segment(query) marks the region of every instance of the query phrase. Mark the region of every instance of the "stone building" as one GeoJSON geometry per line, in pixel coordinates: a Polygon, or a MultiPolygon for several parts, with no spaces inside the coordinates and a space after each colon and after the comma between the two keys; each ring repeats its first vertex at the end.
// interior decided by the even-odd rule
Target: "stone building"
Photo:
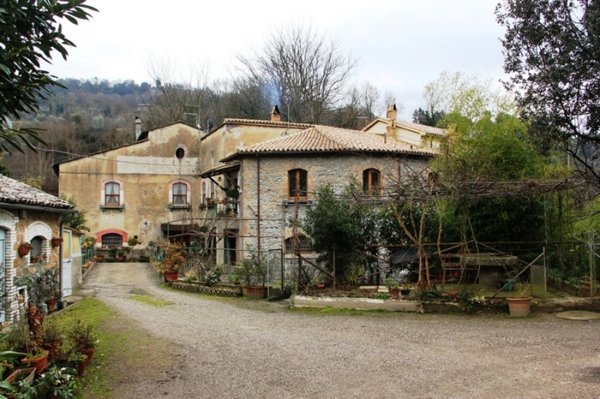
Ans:
{"type": "Polygon", "coordinates": [[[0,174],[0,322],[16,320],[20,314],[20,306],[24,307],[29,299],[39,303],[58,295],[63,277],[61,273],[62,267],[62,227],[61,218],[65,213],[72,212],[73,206],[66,201],[0,174]],[[44,290],[32,284],[20,285],[26,275],[49,279],[44,290]],[[36,298],[31,297],[35,293],[36,298]]]}
{"type": "Polygon", "coordinates": [[[138,120],[135,143],[63,162],[55,166],[59,179],[59,194],[62,198],[73,199],[78,209],[83,210],[91,233],[96,237],[96,247],[101,248],[127,248],[128,239],[135,236],[144,246],[166,237],[185,242],[189,241],[190,233],[197,225],[201,195],[198,168],[200,161],[200,141],[202,134],[200,130],[181,123],[177,123],[142,133],[138,120]]]}
{"type": "Polygon", "coordinates": [[[241,146],[234,152],[221,159],[222,167],[203,173],[202,177],[210,176],[214,179],[220,173],[235,182],[239,194],[235,202],[235,211],[229,215],[223,214],[221,225],[216,225],[216,233],[224,237],[222,246],[218,248],[217,263],[234,262],[237,252],[251,248],[258,251],[281,249],[288,253],[291,262],[291,240],[299,235],[290,226],[290,219],[302,219],[305,211],[315,200],[317,190],[328,183],[339,193],[352,181],[359,182],[367,194],[379,195],[384,187],[397,182],[404,168],[418,169],[425,168],[430,158],[435,154],[435,150],[386,139],[380,135],[366,132],[317,125],[313,125],[303,130],[250,146],[241,146]]]}

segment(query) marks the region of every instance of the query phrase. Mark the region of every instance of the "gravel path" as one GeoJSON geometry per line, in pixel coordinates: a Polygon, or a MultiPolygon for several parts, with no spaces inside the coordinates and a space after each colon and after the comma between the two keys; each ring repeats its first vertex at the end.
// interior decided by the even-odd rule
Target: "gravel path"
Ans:
{"type": "Polygon", "coordinates": [[[94,290],[98,298],[139,323],[141,327],[160,339],[177,342],[183,367],[172,379],[165,381],[133,381],[119,398],[532,398],[600,398],[600,321],[570,321],[543,314],[520,320],[499,316],[467,316],[403,314],[363,316],[335,316],[288,311],[275,304],[269,311],[240,307],[224,301],[158,288],[150,265],[133,263],[97,264],[86,278],[85,288],[94,290]],[[142,288],[151,295],[173,301],[174,305],[156,308],[125,298],[131,290],[142,288]]]}

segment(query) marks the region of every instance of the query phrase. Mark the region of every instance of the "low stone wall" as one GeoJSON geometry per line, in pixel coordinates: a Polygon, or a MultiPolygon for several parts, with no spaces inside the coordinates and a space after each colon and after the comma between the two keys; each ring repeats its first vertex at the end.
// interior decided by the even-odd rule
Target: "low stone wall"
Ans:
{"type": "Polygon", "coordinates": [[[423,312],[423,307],[420,301],[406,300],[387,300],[367,298],[331,297],[316,297],[297,295],[292,299],[293,307],[320,308],[331,307],[338,308],[365,310],[382,310],[408,312],[423,312]]]}
{"type": "Polygon", "coordinates": [[[219,285],[213,286],[208,286],[202,283],[178,281],[173,282],[169,283],[171,287],[177,289],[189,292],[202,293],[206,294],[224,296],[233,297],[242,296],[242,291],[240,286],[219,285]]]}

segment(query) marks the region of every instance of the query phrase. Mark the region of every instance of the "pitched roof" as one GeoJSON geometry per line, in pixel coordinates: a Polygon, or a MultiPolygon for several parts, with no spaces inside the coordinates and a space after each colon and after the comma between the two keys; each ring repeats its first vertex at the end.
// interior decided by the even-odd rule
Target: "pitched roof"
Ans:
{"type": "Polygon", "coordinates": [[[315,125],[300,132],[278,138],[244,148],[238,148],[237,152],[223,159],[224,162],[245,154],[272,154],[295,153],[327,153],[350,152],[370,152],[396,154],[406,154],[432,156],[436,154],[435,150],[410,145],[390,140],[386,141],[381,135],[360,131],[327,126],[315,125]]]}
{"type": "Polygon", "coordinates": [[[110,152],[116,150],[128,147],[132,147],[146,142],[149,140],[148,136],[150,131],[151,132],[179,124],[192,128],[196,130],[200,133],[202,133],[202,130],[183,122],[173,122],[156,128],[154,129],[142,132],[141,136],[137,140],[133,142],[120,145],[110,148],[101,150],[91,153],[78,155],[74,155],[69,158],[53,164],[54,171],[58,176],[59,168],[58,170],[59,165],[65,164],[74,161],[84,158],[92,157],[98,155],[110,152]]]}
{"type": "Polygon", "coordinates": [[[35,206],[68,210],[73,208],[73,205],[55,196],[8,177],[0,175],[0,203],[20,205],[35,206]]]}
{"type": "MultiPolygon", "coordinates": [[[[442,136],[446,136],[446,129],[434,127],[426,125],[411,122],[403,121],[394,121],[394,126],[398,128],[403,128],[414,131],[419,133],[426,134],[442,136]]],[[[376,118],[363,129],[363,131],[367,131],[370,128],[377,123],[388,123],[388,119],[380,118],[376,118]]]]}
{"type": "Polygon", "coordinates": [[[223,122],[218,126],[202,137],[203,139],[215,132],[225,125],[249,125],[254,126],[273,127],[286,128],[305,129],[315,125],[311,124],[281,121],[264,120],[260,120],[237,118],[224,118],[223,122]]]}

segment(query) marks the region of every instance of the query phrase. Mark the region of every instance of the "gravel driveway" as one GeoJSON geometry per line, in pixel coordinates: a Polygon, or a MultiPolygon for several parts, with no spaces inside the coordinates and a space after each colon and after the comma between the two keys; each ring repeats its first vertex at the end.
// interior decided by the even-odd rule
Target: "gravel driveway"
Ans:
{"type": "Polygon", "coordinates": [[[267,311],[238,306],[225,301],[158,288],[150,265],[130,263],[112,264],[96,264],[86,279],[85,287],[95,291],[98,298],[133,320],[155,337],[177,342],[183,364],[174,378],[166,381],[132,381],[120,398],[600,398],[600,321],[569,321],[544,313],[517,321],[503,316],[468,316],[401,314],[362,316],[336,316],[288,311],[282,306],[275,305],[267,311]],[[129,291],[142,288],[151,295],[173,301],[174,305],[156,308],[126,298],[129,291]]]}

